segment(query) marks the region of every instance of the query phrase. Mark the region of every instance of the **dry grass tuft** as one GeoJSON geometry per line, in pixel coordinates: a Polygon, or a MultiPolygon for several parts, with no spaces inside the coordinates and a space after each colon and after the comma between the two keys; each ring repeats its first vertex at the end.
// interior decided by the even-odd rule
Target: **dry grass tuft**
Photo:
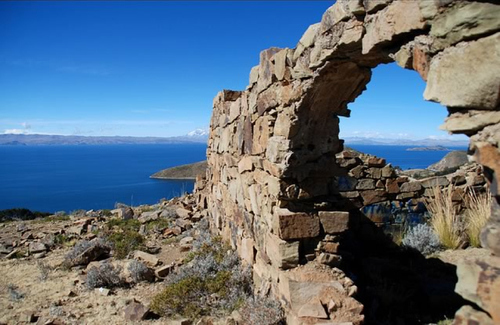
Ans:
{"type": "Polygon", "coordinates": [[[492,199],[491,195],[489,191],[483,194],[478,194],[473,191],[469,191],[465,199],[466,209],[465,218],[466,216],[466,230],[469,240],[469,244],[474,247],[481,247],[480,238],[480,233],[482,229],[485,225],[491,213],[491,205],[492,199]]]}
{"type": "Polygon", "coordinates": [[[449,249],[455,249],[459,247],[460,243],[460,230],[458,212],[453,203],[452,197],[454,187],[452,186],[447,187],[449,188],[441,190],[438,186],[432,189],[434,198],[427,204],[427,208],[431,215],[430,225],[431,225],[443,246],[449,249]]]}

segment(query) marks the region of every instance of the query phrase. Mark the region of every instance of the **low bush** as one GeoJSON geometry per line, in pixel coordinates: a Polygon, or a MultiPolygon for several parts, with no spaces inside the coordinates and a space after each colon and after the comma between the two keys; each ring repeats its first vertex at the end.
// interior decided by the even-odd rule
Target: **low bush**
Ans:
{"type": "Polygon", "coordinates": [[[466,196],[465,201],[466,209],[465,216],[466,230],[469,241],[470,246],[477,247],[481,247],[480,238],[480,234],[482,229],[485,225],[491,214],[491,204],[492,200],[490,192],[488,191],[484,194],[477,194],[473,191],[469,191],[466,196]]]}
{"type": "Polygon", "coordinates": [[[19,208],[16,208],[12,209],[0,210],[0,222],[10,221],[15,220],[31,220],[39,218],[43,218],[48,216],[51,214],[49,213],[42,212],[27,210],[29,209],[19,208]]]}
{"type": "Polygon", "coordinates": [[[151,309],[156,313],[163,316],[181,315],[185,317],[194,318],[206,315],[222,315],[227,314],[240,307],[251,293],[251,273],[249,268],[243,269],[237,256],[220,238],[212,239],[204,232],[194,244],[195,251],[190,262],[182,266],[173,274],[168,277],[165,289],[152,298],[151,309]]]}
{"type": "Polygon", "coordinates": [[[139,249],[142,247],[145,240],[143,236],[136,232],[127,230],[123,232],[114,232],[107,236],[106,237],[109,242],[110,242],[114,252],[113,256],[118,259],[122,259],[127,257],[132,251],[139,249]]]}
{"type": "Polygon", "coordinates": [[[137,283],[143,281],[152,281],[154,278],[154,274],[151,269],[150,269],[143,263],[135,259],[130,262],[128,266],[128,270],[132,279],[134,283],[137,283]]]}
{"type": "Polygon", "coordinates": [[[432,227],[426,224],[419,224],[409,230],[406,234],[402,241],[402,243],[404,246],[412,248],[418,251],[424,255],[429,255],[437,251],[441,248],[440,242],[437,236],[432,227]]]}
{"type": "Polygon", "coordinates": [[[242,319],[244,319],[247,324],[258,325],[267,325],[284,324],[284,314],[280,303],[275,300],[268,297],[263,297],[253,298],[253,297],[246,300],[242,307],[239,311],[241,315],[242,319]]]}
{"type": "Polygon", "coordinates": [[[454,187],[450,186],[446,189],[442,190],[438,187],[434,187],[432,190],[433,198],[426,206],[431,215],[430,223],[443,246],[448,249],[456,249],[460,244],[461,239],[460,234],[460,222],[457,209],[452,200],[454,187]]]}
{"type": "Polygon", "coordinates": [[[103,230],[99,232],[99,235],[105,238],[109,243],[113,249],[115,258],[121,259],[125,258],[133,251],[142,248],[145,239],[142,235],[138,233],[141,225],[139,221],[135,219],[124,220],[120,219],[110,219],[106,224],[103,230]]]}
{"type": "Polygon", "coordinates": [[[103,287],[110,288],[123,286],[126,282],[120,277],[121,269],[122,268],[116,267],[109,263],[103,263],[96,267],[92,267],[87,273],[85,284],[89,290],[91,289],[103,287]]]}

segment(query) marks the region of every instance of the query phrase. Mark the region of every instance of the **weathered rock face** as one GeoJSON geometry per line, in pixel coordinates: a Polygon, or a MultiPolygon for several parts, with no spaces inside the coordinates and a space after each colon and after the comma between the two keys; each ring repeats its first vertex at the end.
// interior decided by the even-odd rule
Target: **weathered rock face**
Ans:
{"type": "MultiPolygon", "coordinates": [[[[320,264],[336,265],[341,259],[337,243],[343,232],[355,229],[360,207],[387,201],[406,201],[420,196],[432,185],[444,186],[448,180],[440,179],[416,182],[396,177],[383,160],[374,158],[364,161],[358,156],[335,156],[343,150],[343,142],[339,137],[339,116],[349,116],[348,104],[361,94],[370,79],[371,69],[381,63],[395,61],[403,67],[416,70],[427,82],[424,98],[446,105],[450,114],[443,127],[450,132],[471,135],[471,149],[477,162],[484,165],[494,198],[499,201],[500,161],[499,110],[500,88],[500,27],[498,18],[499,6],[488,2],[462,1],[344,1],[340,0],[323,14],[321,22],[308,28],[295,49],[272,48],[261,52],[259,65],[250,71],[250,83],[245,91],[222,91],[215,98],[207,153],[208,167],[206,178],[197,180],[196,191],[200,205],[208,209],[212,228],[224,236],[254,268],[254,277],[261,290],[282,297],[285,289],[280,284],[288,269],[313,260],[320,264]],[[306,244],[313,240],[320,242],[318,250],[309,250],[306,244]]],[[[294,324],[312,324],[325,322],[324,318],[360,323],[361,318],[336,318],[332,313],[320,312],[329,303],[311,295],[307,309],[300,309],[293,299],[283,301],[294,324]]],[[[500,241],[496,240],[500,226],[500,218],[492,218],[483,237],[484,244],[495,252],[500,252],[500,241]]],[[[497,295],[481,306],[491,315],[490,306],[499,304],[497,295]]],[[[460,314],[461,319],[473,313],[467,311],[460,314]]],[[[308,270],[308,278],[312,279],[314,271],[308,270]]],[[[307,280],[298,285],[307,289],[307,280]]]]}

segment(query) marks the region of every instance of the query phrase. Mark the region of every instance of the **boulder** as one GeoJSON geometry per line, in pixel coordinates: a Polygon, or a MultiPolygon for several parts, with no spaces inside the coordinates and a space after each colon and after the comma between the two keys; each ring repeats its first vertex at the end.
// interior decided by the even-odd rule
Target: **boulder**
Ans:
{"type": "Polygon", "coordinates": [[[145,319],[149,311],[149,309],[142,304],[134,301],[129,304],[125,307],[124,313],[124,317],[127,322],[135,322],[140,321],[145,319]]]}
{"type": "Polygon", "coordinates": [[[172,273],[174,268],[174,264],[169,264],[171,265],[166,265],[159,268],[155,270],[155,274],[158,278],[162,279],[166,277],[171,273],[172,273]]]}
{"type": "Polygon", "coordinates": [[[154,267],[158,265],[159,261],[159,259],[155,256],[151,254],[141,251],[138,250],[134,252],[134,258],[135,258],[144,262],[148,265],[152,267],[154,267]]]}
{"type": "Polygon", "coordinates": [[[129,207],[125,207],[127,208],[121,208],[113,210],[114,213],[115,211],[119,219],[126,220],[133,219],[134,215],[134,211],[129,207]]]}
{"type": "Polygon", "coordinates": [[[144,224],[158,219],[161,212],[162,211],[156,210],[158,211],[150,211],[141,213],[140,217],[138,219],[139,222],[144,224]]]}
{"type": "Polygon", "coordinates": [[[36,254],[39,253],[46,252],[47,248],[45,244],[38,242],[31,242],[29,245],[28,250],[30,255],[36,254]]]}
{"type": "Polygon", "coordinates": [[[498,307],[500,304],[500,257],[490,256],[489,257],[477,259],[473,261],[463,261],[457,265],[457,270],[458,282],[455,288],[456,292],[466,299],[473,302],[490,314],[491,317],[495,323],[500,323],[500,310],[498,307]]]}

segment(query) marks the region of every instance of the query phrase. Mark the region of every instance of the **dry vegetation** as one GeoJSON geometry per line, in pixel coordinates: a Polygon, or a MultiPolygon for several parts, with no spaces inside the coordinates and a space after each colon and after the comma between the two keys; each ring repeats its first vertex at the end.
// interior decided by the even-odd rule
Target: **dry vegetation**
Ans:
{"type": "Polygon", "coordinates": [[[443,191],[438,187],[433,187],[433,197],[435,198],[426,205],[431,215],[430,223],[441,243],[445,248],[452,249],[458,248],[460,243],[460,232],[458,211],[452,200],[453,192],[453,188],[451,185],[443,191]]]}
{"type": "Polygon", "coordinates": [[[451,249],[457,249],[463,241],[468,242],[469,246],[476,247],[480,247],[480,233],[489,218],[491,211],[491,196],[488,190],[484,193],[479,194],[471,189],[466,192],[464,200],[465,204],[465,212],[460,216],[459,209],[453,202],[453,187],[451,186],[446,189],[442,190],[438,187],[433,188],[433,194],[434,198],[426,205],[431,215],[430,224],[444,248],[451,249]]]}

